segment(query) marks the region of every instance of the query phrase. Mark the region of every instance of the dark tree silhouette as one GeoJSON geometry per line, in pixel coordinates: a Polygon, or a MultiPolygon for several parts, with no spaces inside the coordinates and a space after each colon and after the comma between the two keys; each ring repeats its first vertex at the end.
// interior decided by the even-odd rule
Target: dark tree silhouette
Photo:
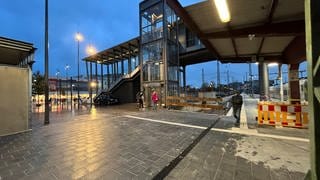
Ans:
{"type": "Polygon", "coordinates": [[[45,91],[45,82],[44,75],[41,75],[39,71],[37,71],[37,72],[33,74],[32,81],[32,95],[37,95],[38,97],[38,104],[37,102],[38,106],[40,104],[39,101],[39,95],[43,95],[45,91]]]}

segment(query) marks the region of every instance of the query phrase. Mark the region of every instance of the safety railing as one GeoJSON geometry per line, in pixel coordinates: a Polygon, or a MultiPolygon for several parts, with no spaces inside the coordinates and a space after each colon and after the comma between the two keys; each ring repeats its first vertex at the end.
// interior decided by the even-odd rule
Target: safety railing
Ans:
{"type": "Polygon", "coordinates": [[[304,128],[308,128],[308,121],[309,123],[308,114],[308,108],[306,104],[288,104],[273,102],[259,102],[257,107],[258,111],[258,124],[261,125],[265,125],[278,126],[287,127],[304,128]]]}

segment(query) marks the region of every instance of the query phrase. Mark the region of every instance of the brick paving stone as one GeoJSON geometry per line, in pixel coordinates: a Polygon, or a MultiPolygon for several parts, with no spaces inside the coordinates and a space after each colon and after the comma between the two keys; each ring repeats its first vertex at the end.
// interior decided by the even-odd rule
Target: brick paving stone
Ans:
{"type": "MultiPolygon", "coordinates": [[[[219,116],[196,113],[188,113],[160,110],[156,112],[137,112],[130,110],[122,109],[122,106],[111,108],[97,108],[93,111],[82,112],[73,114],[66,112],[59,114],[50,113],[52,123],[48,126],[43,126],[43,114],[37,114],[34,118],[34,131],[0,138],[0,175],[2,179],[105,179],[150,179],[159,172],[175,158],[196,139],[203,129],[192,128],[152,122],[127,117],[123,115],[128,115],[185,124],[207,127],[217,120],[219,116]]],[[[244,136],[227,133],[209,132],[173,170],[167,178],[172,179],[226,179],[247,178],[252,179],[262,177],[258,174],[269,173],[269,179],[295,179],[302,177],[305,173],[289,171],[285,169],[263,169],[267,165],[254,163],[249,159],[237,155],[237,147],[244,136]]],[[[261,148],[265,145],[261,143],[254,148],[261,148]]],[[[223,122],[218,125],[229,125],[223,122]]],[[[300,148],[305,144],[298,144],[300,148]]],[[[288,147],[293,145],[287,143],[288,147]]]]}
{"type": "MultiPolygon", "coordinates": [[[[285,167],[281,168],[271,167],[267,164],[263,162],[258,163],[254,160],[255,154],[250,154],[242,157],[238,152],[239,142],[242,142],[243,135],[217,132],[213,131],[203,138],[192,150],[170,173],[165,179],[212,179],[216,180],[221,179],[236,179],[234,180],[243,179],[245,180],[250,179],[259,179],[263,180],[276,179],[303,179],[306,172],[299,172],[287,170],[293,167],[285,167]],[[249,156],[253,157],[248,159],[249,156]]],[[[282,146],[283,150],[287,148],[287,143],[280,140],[260,138],[256,137],[257,142],[262,139],[266,145],[272,144],[277,147],[282,146]]],[[[259,146],[253,144],[248,147],[248,153],[254,148],[258,151],[263,151],[267,157],[273,149],[271,148],[270,150],[263,145],[259,146]]],[[[301,144],[298,142],[296,147],[292,146],[291,145],[292,151],[303,154],[305,150],[300,148],[301,144]]],[[[276,161],[272,163],[281,163],[281,161],[272,160],[275,158],[269,156],[269,161],[276,161]]],[[[302,156],[295,156],[297,163],[302,156]]],[[[309,144],[305,143],[306,147],[309,144]]],[[[287,157],[280,157],[284,159],[287,157]]]]}

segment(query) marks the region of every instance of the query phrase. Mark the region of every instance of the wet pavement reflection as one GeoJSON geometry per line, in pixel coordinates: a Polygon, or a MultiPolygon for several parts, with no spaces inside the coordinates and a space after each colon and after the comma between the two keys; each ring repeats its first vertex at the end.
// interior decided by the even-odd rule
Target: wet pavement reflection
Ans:
{"type": "MultiPolygon", "coordinates": [[[[96,107],[84,106],[79,110],[73,108],[50,112],[50,125],[43,126],[44,113],[40,110],[33,112],[33,131],[10,136],[0,137],[0,179],[129,179],[151,179],[172,161],[180,155],[201,133],[204,129],[217,121],[221,116],[212,114],[171,111],[162,109],[157,111],[147,110],[139,111],[134,103],[114,106],[96,107]]],[[[231,169],[238,166],[248,167],[248,164],[265,173],[273,173],[273,177],[286,179],[287,176],[282,176],[283,173],[291,173],[291,177],[303,177],[305,169],[297,171],[291,167],[282,167],[274,170],[270,168],[268,163],[256,163],[254,158],[263,153],[269,154],[265,146],[279,146],[278,151],[289,146],[281,141],[257,137],[250,139],[251,145],[254,145],[262,140],[267,143],[260,143],[253,149],[244,143],[249,136],[212,131],[202,139],[178,166],[174,168],[168,178],[173,179],[221,179],[228,177],[235,179],[244,175],[238,173],[238,169],[231,169]],[[257,152],[246,155],[239,154],[238,150],[257,152]],[[231,165],[228,172],[224,167],[226,163],[231,165]]],[[[297,167],[304,166],[308,163],[307,158],[299,157],[289,153],[288,158],[284,153],[277,155],[273,155],[273,159],[278,157],[281,161],[271,160],[281,164],[282,160],[287,158],[297,167]],[[297,165],[298,160],[301,164],[297,165]]],[[[300,149],[308,143],[293,144],[290,149],[299,154],[307,153],[308,149],[300,149]]],[[[253,178],[252,168],[248,169],[240,169],[242,173],[250,173],[249,178],[253,178]]],[[[232,121],[228,120],[223,123],[228,127],[232,121]]],[[[264,179],[271,179],[271,176],[260,176],[264,179]]],[[[264,161],[268,162],[272,157],[267,156],[264,161]]]]}

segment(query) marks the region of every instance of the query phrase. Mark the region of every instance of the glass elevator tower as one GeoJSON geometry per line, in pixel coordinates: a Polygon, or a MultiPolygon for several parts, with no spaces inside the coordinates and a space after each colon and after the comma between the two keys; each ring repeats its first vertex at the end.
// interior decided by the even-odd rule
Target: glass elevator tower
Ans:
{"type": "Polygon", "coordinates": [[[143,90],[145,97],[145,102],[146,106],[151,106],[151,94],[154,89],[157,92],[160,98],[159,102],[161,106],[166,106],[166,96],[175,96],[179,94],[179,55],[178,30],[178,18],[173,10],[167,5],[166,0],[146,0],[141,2],[139,7],[140,13],[140,51],[141,83],[141,90],[143,90]]]}

